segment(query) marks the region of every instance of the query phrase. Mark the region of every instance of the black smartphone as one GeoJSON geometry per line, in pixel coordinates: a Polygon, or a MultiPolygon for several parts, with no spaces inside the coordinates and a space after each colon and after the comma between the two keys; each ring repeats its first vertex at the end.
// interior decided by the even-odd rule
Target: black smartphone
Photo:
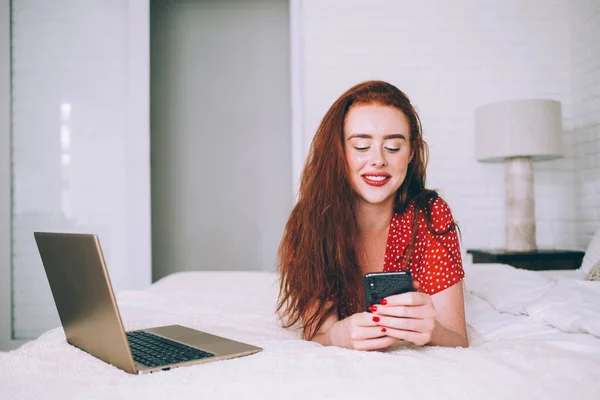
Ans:
{"type": "Polygon", "coordinates": [[[400,271],[396,272],[383,272],[367,273],[364,277],[364,290],[366,307],[366,311],[370,313],[369,306],[379,304],[382,299],[389,296],[403,293],[413,291],[413,281],[411,273],[407,271],[400,271]]]}

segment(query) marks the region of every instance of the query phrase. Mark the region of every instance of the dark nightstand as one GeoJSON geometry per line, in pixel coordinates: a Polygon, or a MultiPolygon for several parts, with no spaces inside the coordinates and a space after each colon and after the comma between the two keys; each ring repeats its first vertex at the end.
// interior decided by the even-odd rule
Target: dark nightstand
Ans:
{"type": "Polygon", "coordinates": [[[584,255],[584,251],[558,250],[537,250],[529,252],[519,252],[496,249],[489,249],[485,250],[477,249],[468,249],[467,253],[473,255],[473,264],[482,263],[499,263],[508,264],[518,268],[532,270],[561,270],[576,269],[580,267],[584,255]]]}

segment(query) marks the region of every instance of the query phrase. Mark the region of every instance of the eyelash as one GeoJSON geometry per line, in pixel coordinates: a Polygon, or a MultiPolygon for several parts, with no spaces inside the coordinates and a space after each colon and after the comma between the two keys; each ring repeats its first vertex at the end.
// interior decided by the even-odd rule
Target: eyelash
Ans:
{"type": "MultiPolygon", "coordinates": [[[[399,152],[400,148],[391,148],[385,147],[385,149],[393,153],[399,152]]],[[[353,147],[357,150],[362,152],[367,150],[371,147],[353,147]]]]}

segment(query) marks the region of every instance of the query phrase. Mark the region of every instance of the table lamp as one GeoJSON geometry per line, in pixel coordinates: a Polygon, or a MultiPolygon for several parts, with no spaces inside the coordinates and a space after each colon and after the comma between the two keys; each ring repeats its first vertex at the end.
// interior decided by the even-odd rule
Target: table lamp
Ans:
{"type": "Polygon", "coordinates": [[[504,162],[505,174],[505,220],[506,250],[519,252],[536,251],[535,209],[533,187],[533,168],[532,161],[556,159],[562,156],[562,120],[561,103],[555,100],[537,99],[529,99],[494,103],[478,107],[475,112],[476,159],[480,162],[504,162]]]}

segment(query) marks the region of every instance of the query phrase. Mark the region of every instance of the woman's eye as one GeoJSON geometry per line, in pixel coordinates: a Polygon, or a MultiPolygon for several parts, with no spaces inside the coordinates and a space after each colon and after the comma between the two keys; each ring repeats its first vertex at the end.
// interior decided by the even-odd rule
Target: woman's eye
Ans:
{"type": "Polygon", "coordinates": [[[385,147],[386,149],[387,150],[391,152],[396,152],[400,150],[400,148],[390,147],[385,147]]]}
{"type": "Polygon", "coordinates": [[[358,146],[354,146],[355,149],[359,151],[365,151],[369,149],[370,148],[369,146],[363,147],[358,146]]]}

